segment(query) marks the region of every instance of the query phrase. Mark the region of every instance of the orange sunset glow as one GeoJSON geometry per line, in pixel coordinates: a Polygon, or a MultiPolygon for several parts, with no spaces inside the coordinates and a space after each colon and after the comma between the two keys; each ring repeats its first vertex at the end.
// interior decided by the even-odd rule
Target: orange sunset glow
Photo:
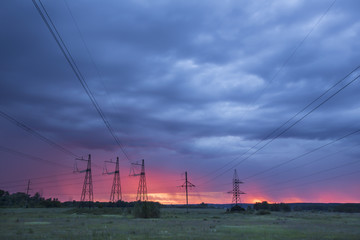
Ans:
{"type": "MultiPolygon", "coordinates": [[[[358,200],[352,197],[345,189],[339,196],[339,192],[329,189],[323,188],[323,191],[316,191],[312,192],[306,196],[296,196],[291,189],[277,194],[264,191],[262,194],[260,191],[261,187],[260,183],[251,183],[248,187],[245,183],[242,186],[246,194],[241,195],[241,203],[253,203],[265,201],[272,203],[284,202],[289,203],[318,202],[328,203],[335,202],[355,202],[358,200]],[[253,193],[248,189],[254,188],[253,193]]],[[[169,174],[165,175],[161,175],[159,171],[149,172],[147,177],[148,191],[148,201],[156,201],[165,204],[185,204],[185,189],[179,187],[183,182],[180,175],[175,175],[169,174]]],[[[46,197],[55,197],[63,201],[79,200],[80,196],[79,188],[81,190],[84,174],[75,174],[70,176],[72,180],[63,180],[59,176],[58,183],[45,184],[37,189],[46,197]],[[55,193],[54,189],[58,190],[55,193]],[[75,182],[74,177],[77,179],[75,182]]],[[[208,203],[217,204],[231,203],[232,199],[232,195],[228,193],[228,189],[231,189],[231,184],[222,191],[205,191],[202,186],[189,189],[189,203],[192,204],[208,203]]],[[[93,178],[94,184],[94,201],[106,202],[109,201],[110,191],[113,175],[94,174],[93,178]]],[[[124,175],[121,180],[122,182],[122,199],[125,201],[135,201],[137,196],[136,192],[138,185],[139,177],[132,177],[124,175]]],[[[356,191],[356,185],[352,188],[356,191]]]]}

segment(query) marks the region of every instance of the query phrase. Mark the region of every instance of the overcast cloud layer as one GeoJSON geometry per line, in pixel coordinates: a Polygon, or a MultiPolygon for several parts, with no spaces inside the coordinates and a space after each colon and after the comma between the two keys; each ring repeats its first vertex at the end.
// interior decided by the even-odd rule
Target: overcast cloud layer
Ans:
{"type": "MultiPolygon", "coordinates": [[[[186,170],[204,199],[210,199],[213,192],[223,193],[231,189],[233,169],[237,167],[248,202],[257,197],[277,201],[289,199],[293,201],[354,201],[360,197],[359,186],[360,157],[359,152],[360,136],[354,134],[319,150],[266,173],[252,176],[360,129],[359,80],[345,86],[359,74],[358,70],[286,125],[283,130],[342,88],[346,87],[290,129],[250,157],[246,158],[282,131],[267,136],[354,69],[360,64],[360,40],[359,1],[273,1],[67,1],[44,1],[43,3],[86,80],[95,97],[133,162],[144,158],[147,164],[149,192],[177,192],[176,186],[181,184],[181,173],[186,170]],[[310,188],[300,184],[319,181],[310,188]]],[[[127,175],[130,166],[85,93],[31,1],[1,1],[0,9],[0,110],[4,112],[80,156],[92,155],[99,175],[104,161],[119,156],[122,160],[123,176],[127,175]]],[[[65,172],[71,173],[74,158],[44,143],[5,119],[0,117],[1,129],[0,146],[66,165],[67,169],[0,151],[1,170],[0,187],[23,192],[20,180],[65,172]]],[[[124,189],[129,194],[136,194],[136,182],[133,188],[124,189]]],[[[52,191],[38,183],[44,193],[52,191]]],[[[74,194],[74,199],[78,199],[76,190],[69,192],[63,194],[74,194]]]]}

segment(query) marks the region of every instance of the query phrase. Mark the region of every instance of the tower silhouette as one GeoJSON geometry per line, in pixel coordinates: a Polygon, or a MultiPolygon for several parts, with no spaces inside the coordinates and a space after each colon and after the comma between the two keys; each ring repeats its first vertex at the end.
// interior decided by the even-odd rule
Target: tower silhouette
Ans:
{"type": "Polygon", "coordinates": [[[30,183],[31,185],[30,178],[28,181],[26,193],[26,200],[25,207],[28,208],[29,198],[30,198],[29,193],[30,189],[31,191],[30,187],[30,183]]]}
{"type": "Polygon", "coordinates": [[[31,182],[29,178],[27,186],[26,195],[29,195],[29,191],[32,190],[30,188],[30,184],[31,182]]]}
{"type": "Polygon", "coordinates": [[[80,201],[84,202],[86,202],[84,201],[93,202],[93,186],[92,182],[91,165],[91,156],[89,153],[88,160],[86,160],[82,158],[78,159],[80,158],[75,159],[75,170],[73,171],[82,173],[85,172],[85,174],[86,172],[80,200],[80,201]],[[86,161],[87,163],[87,168],[84,170],[78,170],[76,161],[86,161]]]}
{"type": "Polygon", "coordinates": [[[244,183],[243,182],[239,180],[236,169],[234,170],[233,181],[233,190],[227,193],[231,193],[233,194],[232,201],[236,205],[238,205],[238,203],[241,203],[241,197],[240,199],[241,194],[245,194],[244,192],[240,191],[240,184],[244,183]]]}
{"type": "Polygon", "coordinates": [[[145,170],[144,159],[142,159],[142,163],[141,164],[137,162],[135,163],[131,163],[132,167],[130,171],[134,173],[129,175],[132,176],[140,176],[139,183],[138,187],[136,200],[139,201],[146,201],[148,200],[147,191],[146,179],[145,174],[145,170]],[[135,173],[135,168],[137,168],[133,166],[141,166],[141,170],[140,173],[135,173]]]}
{"type": "Polygon", "coordinates": [[[186,201],[187,213],[188,211],[188,188],[195,187],[195,185],[188,181],[187,174],[187,170],[185,173],[185,183],[179,187],[182,187],[186,189],[186,201]]]}
{"type": "Polygon", "coordinates": [[[106,167],[106,163],[115,163],[111,161],[105,161],[105,172],[102,174],[107,174],[109,175],[114,174],[110,197],[110,202],[116,202],[120,200],[122,200],[121,185],[120,177],[119,164],[119,158],[117,157],[115,168],[115,171],[113,172],[108,172],[106,167]]]}
{"type": "Polygon", "coordinates": [[[144,201],[148,200],[147,192],[147,188],[146,181],[145,172],[144,159],[142,159],[141,170],[140,175],[139,186],[138,184],[137,199],[139,201],[144,201]]]}

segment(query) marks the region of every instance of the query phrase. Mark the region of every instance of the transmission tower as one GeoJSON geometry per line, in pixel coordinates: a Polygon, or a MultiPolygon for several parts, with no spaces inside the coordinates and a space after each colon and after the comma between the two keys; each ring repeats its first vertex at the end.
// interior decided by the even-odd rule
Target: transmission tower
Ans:
{"type": "Polygon", "coordinates": [[[26,200],[25,207],[28,208],[28,204],[30,196],[29,195],[29,191],[31,190],[30,187],[31,182],[29,178],[27,185],[26,194],[26,200]]]}
{"type": "Polygon", "coordinates": [[[29,195],[29,191],[32,189],[30,189],[30,185],[31,183],[29,178],[27,186],[26,195],[29,195]]]}
{"type": "Polygon", "coordinates": [[[141,172],[138,174],[135,173],[134,169],[132,169],[133,173],[131,176],[140,176],[140,178],[137,192],[137,196],[136,200],[139,201],[147,201],[148,199],[147,193],[147,189],[145,173],[144,159],[142,159],[142,163],[141,164],[137,162],[135,163],[131,163],[133,167],[137,166],[141,166],[141,172]]]}
{"type": "Polygon", "coordinates": [[[111,190],[110,198],[110,202],[116,202],[120,200],[122,200],[121,185],[120,177],[119,164],[119,159],[118,156],[116,162],[109,161],[105,161],[104,171],[103,174],[107,174],[109,175],[114,174],[113,182],[111,190]],[[106,165],[106,163],[115,163],[115,171],[113,172],[108,172],[106,165]]]}
{"type": "Polygon", "coordinates": [[[240,191],[240,189],[239,185],[243,183],[243,182],[239,180],[236,169],[234,170],[233,181],[233,190],[227,193],[231,193],[233,194],[232,201],[236,205],[238,205],[238,203],[241,203],[241,197],[240,199],[241,194],[245,194],[244,192],[240,191]]]}
{"type": "Polygon", "coordinates": [[[82,159],[84,158],[79,158],[75,159],[75,172],[83,173],[84,172],[86,173],[85,176],[82,192],[80,201],[85,202],[85,201],[92,202],[93,202],[93,186],[92,182],[91,165],[91,156],[89,153],[88,160],[82,159]],[[84,170],[78,170],[77,165],[77,161],[86,161],[87,163],[87,168],[84,170]]]}
{"type": "Polygon", "coordinates": [[[188,211],[188,188],[196,187],[195,186],[195,185],[188,181],[187,174],[187,172],[185,172],[185,183],[179,187],[185,188],[186,192],[186,201],[187,213],[188,211]]]}

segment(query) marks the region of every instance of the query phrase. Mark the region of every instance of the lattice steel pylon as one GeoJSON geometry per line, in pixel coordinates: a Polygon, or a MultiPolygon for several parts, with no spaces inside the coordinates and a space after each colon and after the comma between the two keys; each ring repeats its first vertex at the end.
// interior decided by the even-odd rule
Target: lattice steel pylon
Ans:
{"type": "Polygon", "coordinates": [[[234,170],[233,181],[233,190],[227,193],[232,193],[233,195],[232,199],[232,203],[235,203],[235,205],[238,205],[238,203],[241,203],[241,197],[240,199],[241,194],[245,194],[244,192],[240,191],[240,184],[244,183],[243,182],[239,180],[236,169],[234,170]]]}
{"type": "Polygon", "coordinates": [[[92,202],[93,202],[93,186],[92,182],[91,165],[91,156],[89,153],[88,160],[82,159],[84,158],[79,159],[75,159],[75,170],[73,171],[82,173],[85,172],[85,177],[82,192],[81,196],[80,201],[85,202],[85,201],[92,202]],[[87,168],[84,170],[78,170],[76,161],[87,161],[87,168]]]}
{"type": "MultiPolygon", "coordinates": [[[[145,170],[144,159],[142,159],[142,163],[140,164],[136,162],[137,163],[132,163],[133,166],[141,166],[141,170],[140,174],[135,174],[135,172],[130,176],[140,176],[139,183],[138,187],[136,200],[139,201],[146,201],[148,200],[147,191],[146,179],[145,174],[145,170]]],[[[133,170],[134,172],[134,169],[133,170]]]]}
{"type": "Polygon", "coordinates": [[[116,202],[120,200],[122,200],[121,185],[120,177],[119,164],[119,159],[117,156],[117,159],[115,163],[115,170],[114,172],[108,172],[106,167],[106,163],[113,163],[115,162],[109,161],[105,161],[105,168],[103,174],[107,174],[109,175],[114,174],[110,197],[110,202],[116,202]]]}

